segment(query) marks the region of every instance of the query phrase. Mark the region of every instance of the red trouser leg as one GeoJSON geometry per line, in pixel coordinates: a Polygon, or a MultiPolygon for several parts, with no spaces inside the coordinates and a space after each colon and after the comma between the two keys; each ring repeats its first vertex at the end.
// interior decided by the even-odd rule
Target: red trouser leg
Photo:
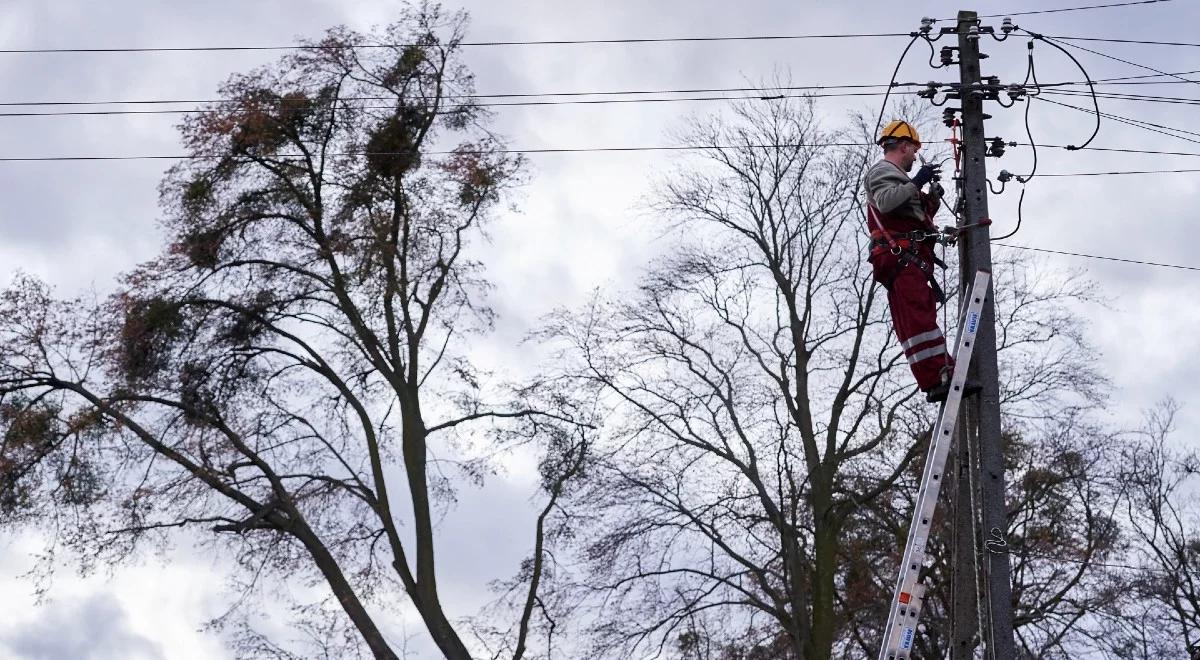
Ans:
{"type": "Polygon", "coordinates": [[[924,274],[916,266],[907,265],[900,269],[888,292],[888,299],[894,328],[920,389],[927,390],[940,383],[942,368],[954,364],[947,352],[945,339],[937,324],[935,297],[924,274]]]}

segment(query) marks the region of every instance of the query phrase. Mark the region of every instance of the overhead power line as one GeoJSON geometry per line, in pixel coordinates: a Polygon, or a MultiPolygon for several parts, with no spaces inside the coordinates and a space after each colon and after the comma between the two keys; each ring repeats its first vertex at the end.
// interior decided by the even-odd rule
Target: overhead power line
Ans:
{"type": "MultiPolygon", "coordinates": [[[[898,88],[923,88],[926,83],[897,83],[891,85],[880,84],[811,85],[787,85],[776,88],[709,88],[630,90],[511,92],[507,94],[445,95],[445,101],[470,100],[474,101],[510,98],[537,98],[541,101],[532,104],[569,104],[557,101],[558,97],[573,98],[591,96],[641,96],[673,94],[755,94],[742,97],[719,97],[734,100],[765,98],[793,98],[777,92],[796,91],[826,92],[826,94],[803,95],[821,98],[847,96],[872,96],[872,94],[846,94],[833,90],[862,90],[898,88]]],[[[84,106],[211,106],[240,103],[239,98],[127,98],[122,100],[83,101],[79,100],[53,101],[0,101],[0,108],[73,107],[84,106]]],[[[1118,78],[1101,78],[1092,82],[1097,85],[1129,85],[1182,84],[1181,80],[1133,80],[1137,78],[1158,78],[1161,74],[1151,73],[1143,76],[1125,76],[1118,78]]],[[[1100,97],[1121,100],[1157,102],[1191,102],[1200,103],[1200,99],[1130,94],[1123,92],[1097,92],[1100,97]]],[[[1041,88],[1051,88],[1064,95],[1079,95],[1080,91],[1063,89],[1067,86],[1086,85],[1082,80],[1067,80],[1059,83],[1040,83],[1041,88]]],[[[395,96],[349,96],[340,101],[395,101],[395,96]]],[[[308,98],[280,97],[276,102],[282,106],[289,104],[312,103],[308,98]]],[[[111,112],[60,113],[63,114],[156,114],[141,112],[111,112]]],[[[1,116],[25,116],[52,115],[56,113],[9,113],[1,116]]],[[[175,113],[200,112],[193,108],[164,110],[164,114],[175,113]]],[[[679,98],[679,101],[705,101],[709,98],[679,98]]],[[[1196,70],[1177,72],[1177,74],[1200,73],[1196,70]]],[[[892,94],[908,94],[903,91],[893,91],[892,94]]],[[[613,101],[626,104],[630,100],[613,101]]],[[[873,96],[885,94],[881,90],[873,96]]],[[[498,106],[498,102],[487,106],[498,106]]],[[[516,106],[521,103],[509,103],[516,106]]]]}
{"type": "MultiPolygon", "coordinates": [[[[978,16],[978,18],[986,18],[1007,17],[1031,15],[1068,12],[1100,9],[1152,4],[1170,1],[1168,0],[1139,0],[1133,1],[1116,3],[1070,7],[1005,13],[1001,14],[983,15],[978,16]]],[[[956,20],[955,18],[939,19],[940,20],[956,20]]]]}
{"type": "MultiPolygon", "coordinates": [[[[1200,157],[1200,153],[1194,152],[1184,152],[1153,150],[1148,150],[1125,148],[1101,147],[1088,147],[1073,149],[1069,149],[1070,145],[1050,144],[1038,143],[1034,145],[1038,148],[1052,148],[1068,150],[1091,151],[1100,151],[1121,153],[1163,155],[1194,157],[1200,157]]],[[[1016,142],[1016,146],[1032,146],[1027,142],[1016,142]]]]}
{"type": "MultiPolygon", "coordinates": [[[[791,99],[823,98],[866,97],[885,96],[887,92],[874,92],[810,93],[804,94],[770,94],[751,96],[719,96],[615,99],[611,98],[595,99],[570,99],[509,101],[474,103],[474,107],[524,107],[570,105],[594,105],[648,103],[733,101],[765,101],[791,99]]],[[[221,110],[213,108],[174,108],[170,109],[134,110],[79,110],[57,111],[0,111],[0,117],[109,116],[114,115],[162,115],[215,113],[221,110]]],[[[359,109],[394,110],[394,106],[360,106],[359,109]]],[[[915,92],[892,92],[895,96],[915,95],[915,92]]],[[[73,103],[63,105],[86,105],[73,103]]]]}
{"type": "Polygon", "coordinates": [[[1050,38],[1062,41],[1081,41],[1098,42],[1130,44],[1151,45],[1175,46],[1182,47],[1200,47],[1200,43],[1190,42],[1162,41],[1111,38],[1091,37],[1063,36],[1054,36],[1050,38]]]}
{"type": "MultiPolygon", "coordinates": [[[[1132,101],[1150,103],[1193,105],[1200,104],[1200,98],[1176,97],[1156,95],[1148,95],[1107,92],[1097,92],[1096,97],[1102,99],[1132,101]]],[[[1044,90],[1043,94],[1065,96],[1084,96],[1091,97],[1091,93],[1078,90],[1070,90],[1056,89],[1054,90],[1044,90]]]]}
{"type": "MultiPolygon", "coordinates": [[[[1108,113],[1100,112],[1098,116],[1155,133],[1200,144],[1200,140],[1186,137],[1188,135],[1200,137],[1200,132],[1191,131],[1108,113]],[[1178,135],[1181,133],[1186,135],[1178,135]]],[[[1093,110],[1057,101],[1048,98],[1034,97],[1040,102],[1048,103],[1071,109],[1088,114],[1096,115],[1097,113],[1093,110]]]]}
{"type": "MultiPolygon", "coordinates": [[[[1108,54],[1076,44],[1064,40],[1063,45],[1115,61],[1146,70],[1165,76],[1169,76],[1185,82],[1200,84],[1200,81],[1186,78],[1160,70],[1150,66],[1145,65],[1108,54]]],[[[1042,37],[1047,41],[1053,43],[1058,41],[1050,37],[1042,37]]]]}
{"type": "Polygon", "coordinates": [[[1118,262],[1191,271],[1200,271],[1200,267],[1130,259],[1056,250],[1004,243],[993,243],[993,245],[1014,249],[1034,251],[1062,255],[1118,262]]]}
{"type": "MultiPolygon", "coordinates": [[[[460,47],[565,45],[637,44],[756,41],[773,41],[827,39],[910,37],[910,32],[897,33],[842,33],[820,34],[717,36],[640,38],[553,40],[493,41],[460,42],[460,47]]],[[[344,46],[317,44],[297,44],[292,45],[160,47],[63,48],[44,48],[0,49],[0,54],[105,53],[209,52],[241,51],[326,50],[338,49],[344,46]]],[[[363,43],[348,46],[359,49],[400,48],[421,44],[379,44],[363,43]]]]}
{"type": "Polygon", "coordinates": [[[1181,169],[1139,170],[1111,171],[1088,172],[1050,173],[1039,173],[1038,177],[1080,177],[1099,176],[1122,175],[1161,174],[1176,173],[1200,173],[1200,168],[1185,168],[1181,169]]]}
{"type": "MultiPolygon", "coordinates": [[[[469,151],[425,151],[425,155],[447,155],[455,153],[546,154],[571,153],[605,153],[671,151],[700,151],[718,149],[779,149],[788,148],[875,147],[873,143],[861,142],[821,143],[713,145],[578,147],[554,148],[523,148],[501,149],[475,152],[469,151]]],[[[221,156],[200,156],[184,154],[171,155],[157,155],[41,156],[20,157],[8,156],[0,157],[0,162],[46,162],[164,160],[218,160],[221,156]]],[[[1076,149],[1082,151],[1099,151],[1142,154],[1200,157],[1200,152],[1183,152],[1090,146],[1076,149]]],[[[344,152],[327,154],[327,156],[375,156],[402,155],[395,152],[344,152]]],[[[1036,148],[1068,149],[1069,145],[1035,143],[1036,148]]],[[[304,158],[302,154],[271,154],[273,158],[283,159],[304,158]]],[[[1015,146],[1032,146],[1026,142],[1015,142],[1015,146]]]]}
{"type": "MultiPolygon", "coordinates": [[[[609,96],[673,94],[745,93],[750,92],[762,94],[769,92],[794,91],[818,91],[852,89],[886,89],[888,84],[848,84],[844,85],[809,85],[769,87],[724,87],[636,90],[618,90],[475,94],[445,94],[443,99],[500,99],[554,97],[609,96]]],[[[51,101],[22,101],[0,102],[0,107],[35,106],[174,104],[202,105],[207,104],[234,104],[244,102],[236,97],[215,99],[142,99],[89,101],[83,100],[51,101]]],[[[338,99],[346,101],[395,101],[396,96],[357,96],[338,99]]],[[[307,103],[313,103],[311,99],[280,98],[277,102],[281,105],[307,103]]],[[[898,83],[897,86],[914,87],[923,87],[925,83],[898,83]]],[[[410,98],[426,100],[431,97],[415,96],[410,98]]]]}
{"type": "MultiPolygon", "coordinates": [[[[426,155],[450,155],[458,153],[517,154],[536,154],[664,151],[699,151],[719,149],[760,149],[858,147],[873,146],[867,143],[840,142],[832,143],[753,144],[727,145],[633,146],[561,148],[501,149],[481,151],[462,150],[430,151],[421,152],[426,155]]],[[[68,162],[158,160],[218,160],[224,156],[202,156],[181,154],[177,155],[83,156],[0,157],[0,162],[68,162]]],[[[329,157],[354,157],[408,155],[397,152],[342,152],[325,154],[329,157]]],[[[304,159],[304,154],[270,154],[273,159],[304,159]]]]}

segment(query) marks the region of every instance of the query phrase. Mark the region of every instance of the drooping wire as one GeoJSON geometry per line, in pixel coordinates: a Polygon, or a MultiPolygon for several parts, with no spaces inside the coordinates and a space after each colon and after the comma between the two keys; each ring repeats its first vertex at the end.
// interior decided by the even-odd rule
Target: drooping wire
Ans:
{"type": "Polygon", "coordinates": [[[1014,177],[1022,186],[1017,205],[1017,223],[1013,230],[1001,236],[990,238],[991,241],[1003,240],[1011,237],[1019,231],[1023,223],[1023,203],[1026,192],[1025,184],[1035,176],[1038,164],[1038,156],[1036,142],[1032,135],[1030,119],[1030,110],[1033,98],[1041,93],[1041,87],[1037,80],[1034,56],[1034,41],[1032,38],[1027,44],[1027,72],[1023,87],[1027,88],[1031,80],[1036,91],[1032,93],[1027,92],[1024,119],[1025,130],[1032,150],[1032,165],[1028,175],[1014,177]]]}
{"type": "Polygon", "coordinates": [[[938,54],[938,52],[934,45],[934,40],[930,38],[926,35],[924,40],[928,45],[930,49],[929,66],[933,69],[943,68],[949,65],[939,62],[935,63],[934,59],[938,54]]]}
{"type": "Polygon", "coordinates": [[[994,242],[999,240],[1003,240],[1009,238],[1014,235],[1020,230],[1023,220],[1023,215],[1022,211],[1023,207],[1023,201],[1025,196],[1026,190],[1024,186],[1022,186],[1017,207],[1017,216],[1018,220],[1016,225],[1013,230],[1008,233],[1001,236],[991,238],[990,240],[994,242]]]}
{"type": "Polygon", "coordinates": [[[1096,113],[1096,122],[1092,135],[1080,146],[1068,145],[1068,150],[1073,150],[1085,148],[1091,143],[1098,134],[1100,129],[1101,119],[1100,111],[1095,89],[1094,83],[1087,71],[1079,61],[1067,50],[1061,46],[1039,34],[1018,27],[1016,29],[1024,32],[1034,39],[1043,41],[1049,44],[1068,56],[1076,65],[1084,76],[1089,88],[1096,113]]]}
{"type": "Polygon", "coordinates": [[[1032,179],[1036,173],[1038,162],[1037,146],[1031,132],[1030,115],[1031,99],[1041,94],[1041,86],[1037,79],[1034,55],[1034,40],[1030,40],[1027,45],[1027,74],[1023,86],[1027,88],[1032,79],[1036,92],[1026,94],[1026,106],[1024,114],[1024,122],[1025,130],[1031,146],[1032,156],[1032,165],[1029,174],[1022,177],[1015,177],[1023,184],[1032,179]]]}
{"type": "MultiPolygon", "coordinates": [[[[903,50],[895,66],[882,101],[875,129],[871,135],[872,139],[878,135],[881,128],[884,115],[887,109],[887,105],[892,88],[896,86],[896,78],[906,56],[911,48],[922,35],[918,32],[912,32],[910,41],[903,50]]],[[[864,158],[863,168],[869,158],[870,150],[868,149],[864,158]]]]}

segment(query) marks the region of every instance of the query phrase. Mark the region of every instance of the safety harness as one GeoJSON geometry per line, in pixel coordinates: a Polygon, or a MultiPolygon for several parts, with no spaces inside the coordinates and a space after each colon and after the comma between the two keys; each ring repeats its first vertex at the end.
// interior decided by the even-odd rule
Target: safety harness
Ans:
{"type": "Polygon", "coordinates": [[[932,229],[890,233],[884,226],[882,220],[883,215],[872,203],[868,203],[867,215],[871,241],[870,246],[871,258],[888,252],[897,257],[897,265],[884,279],[883,284],[890,289],[894,281],[904,267],[911,265],[917,267],[926,278],[930,285],[938,304],[944,303],[946,299],[944,292],[937,281],[934,266],[945,269],[948,265],[931,253],[933,264],[928,263],[916,250],[916,246],[928,242],[932,244],[944,240],[926,211],[925,221],[932,229]]]}

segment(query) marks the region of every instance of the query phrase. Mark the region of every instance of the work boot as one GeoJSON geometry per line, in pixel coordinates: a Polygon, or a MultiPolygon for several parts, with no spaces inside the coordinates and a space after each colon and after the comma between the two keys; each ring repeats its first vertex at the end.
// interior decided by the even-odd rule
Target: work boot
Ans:
{"type": "MultiPolygon", "coordinates": [[[[939,403],[945,401],[951,388],[950,381],[944,381],[925,391],[927,401],[931,403],[939,403]]],[[[981,391],[982,387],[978,382],[969,379],[963,386],[963,398],[977,394],[981,391]]]]}
{"type": "Polygon", "coordinates": [[[925,391],[927,402],[934,403],[939,403],[944,402],[948,394],[950,388],[950,384],[948,381],[944,381],[936,385],[925,391]]]}
{"type": "MultiPolygon", "coordinates": [[[[939,403],[945,401],[951,388],[951,381],[953,374],[953,367],[950,363],[941,368],[939,375],[941,382],[929,389],[925,390],[927,401],[931,403],[939,403]]],[[[963,386],[963,397],[971,396],[980,392],[982,388],[980,384],[974,380],[967,380],[963,386]]]]}

